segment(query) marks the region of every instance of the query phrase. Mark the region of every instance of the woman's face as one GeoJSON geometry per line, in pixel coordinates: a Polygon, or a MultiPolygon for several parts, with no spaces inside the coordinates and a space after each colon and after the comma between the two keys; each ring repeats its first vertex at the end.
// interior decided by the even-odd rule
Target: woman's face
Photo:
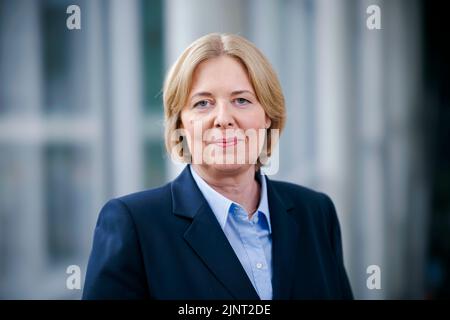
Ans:
{"type": "Polygon", "coordinates": [[[220,170],[231,170],[246,166],[254,165],[263,146],[265,128],[269,127],[271,122],[256,97],[254,89],[243,66],[234,58],[227,56],[221,56],[216,58],[209,59],[200,63],[194,71],[192,87],[187,102],[181,113],[181,121],[187,137],[188,146],[192,156],[192,164],[197,165],[210,166],[220,170]]]}

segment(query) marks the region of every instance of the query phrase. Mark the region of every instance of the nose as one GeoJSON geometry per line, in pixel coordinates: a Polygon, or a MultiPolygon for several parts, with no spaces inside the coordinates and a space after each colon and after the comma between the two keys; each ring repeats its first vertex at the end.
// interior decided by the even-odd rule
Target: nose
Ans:
{"type": "Polygon", "coordinates": [[[216,128],[220,128],[224,129],[231,128],[235,126],[235,120],[229,106],[227,102],[221,102],[217,104],[216,109],[216,114],[214,120],[214,127],[216,128]]]}

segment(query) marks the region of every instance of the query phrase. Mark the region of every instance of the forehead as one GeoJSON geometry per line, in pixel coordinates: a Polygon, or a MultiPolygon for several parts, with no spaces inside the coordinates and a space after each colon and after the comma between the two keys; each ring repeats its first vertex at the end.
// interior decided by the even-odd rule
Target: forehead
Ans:
{"type": "Polygon", "coordinates": [[[253,86],[252,86],[246,70],[242,64],[235,58],[228,56],[220,56],[203,61],[197,66],[194,72],[191,93],[194,93],[197,89],[206,90],[211,89],[226,88],[234,90],[249,90],[253,91],[253,86]]]}

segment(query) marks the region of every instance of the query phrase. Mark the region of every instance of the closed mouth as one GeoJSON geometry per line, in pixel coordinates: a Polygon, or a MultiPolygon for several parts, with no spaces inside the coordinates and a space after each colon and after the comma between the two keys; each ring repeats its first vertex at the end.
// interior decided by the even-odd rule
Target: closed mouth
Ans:
{"type": "Polygon", "coordinates": [[[224,139],[226,138],[218,139],[214,140],[213,143],[222,147],[228,147],[236,145],[238,141],[237,137],[233,137],[235,138],[224,139]]]}

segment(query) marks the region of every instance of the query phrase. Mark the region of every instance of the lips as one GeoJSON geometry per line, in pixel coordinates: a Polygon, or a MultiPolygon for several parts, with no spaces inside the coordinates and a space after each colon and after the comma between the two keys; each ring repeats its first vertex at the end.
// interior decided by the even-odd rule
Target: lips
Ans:
{"type": "Polygon", "coordinates": [[[233,137],[235,138],[224,139],[226,138],[218,139],[214,140],[213,143],[220,146],[225,148],[228,147],[236,145],[238,141],[237,137],[233,137]]]}

